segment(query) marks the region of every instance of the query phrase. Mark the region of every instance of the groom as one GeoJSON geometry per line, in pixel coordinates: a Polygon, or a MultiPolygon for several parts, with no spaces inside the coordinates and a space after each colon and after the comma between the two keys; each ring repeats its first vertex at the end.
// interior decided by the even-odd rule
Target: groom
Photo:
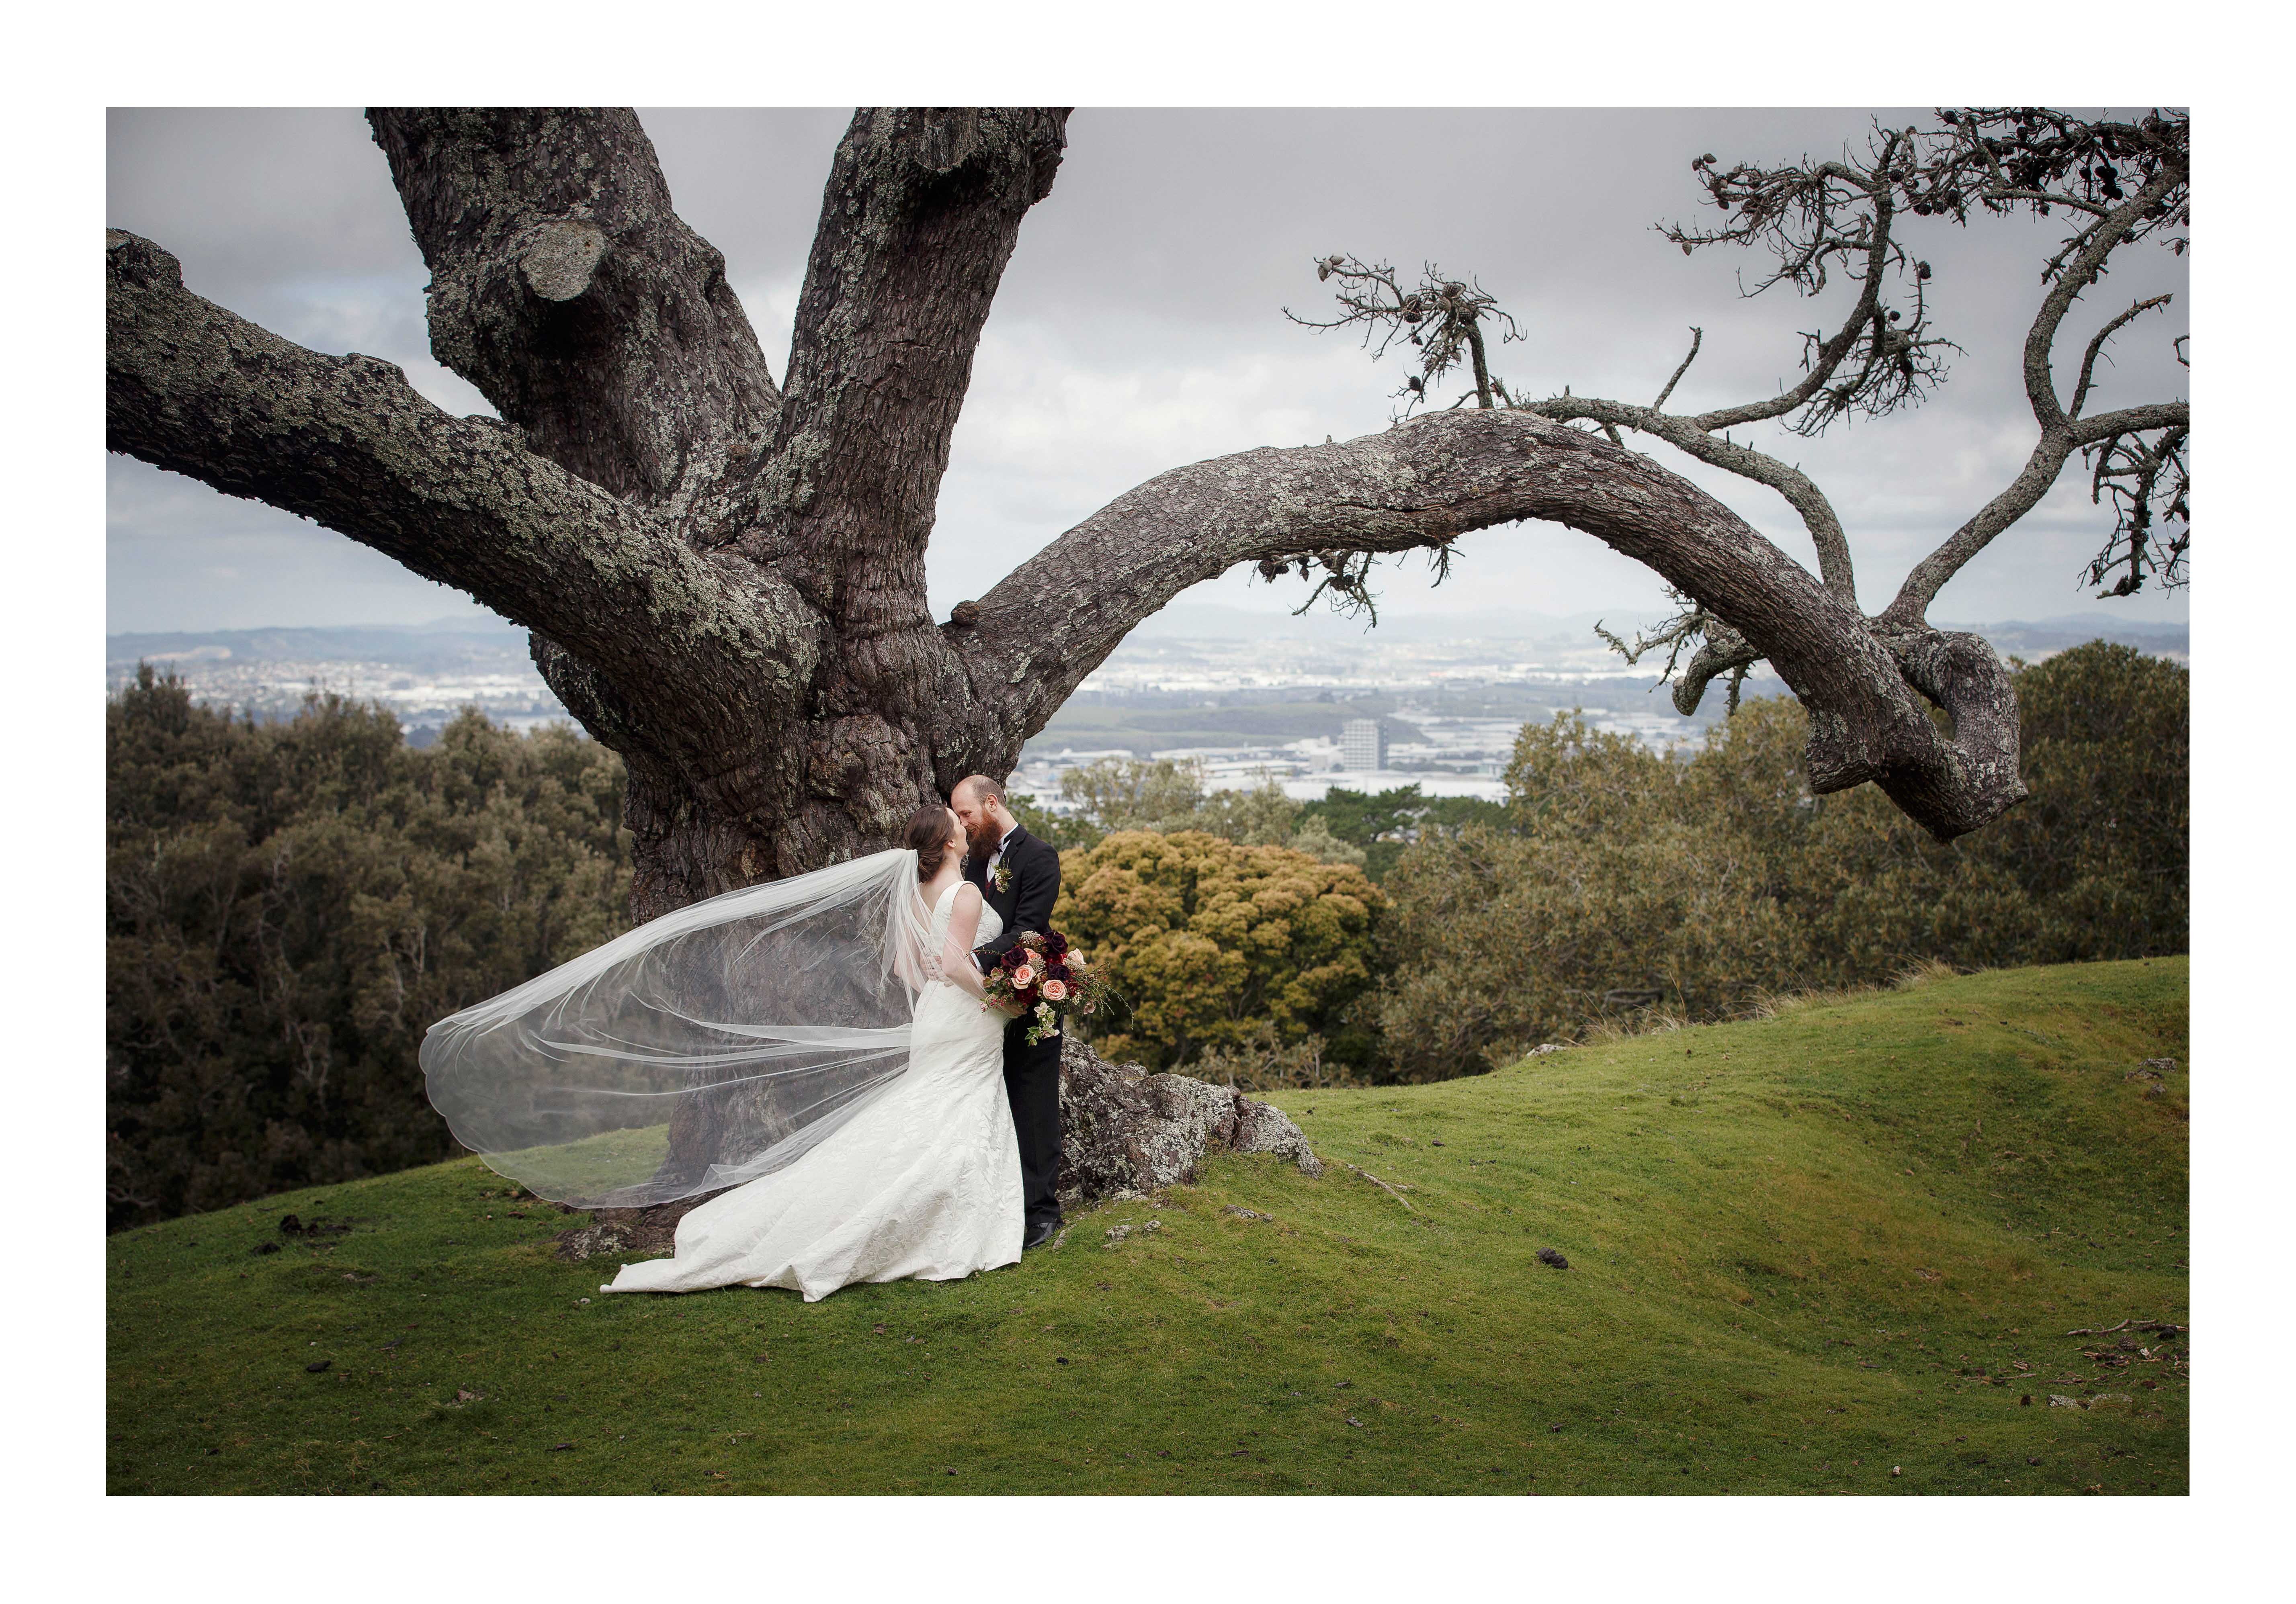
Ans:
{"type": "MultiPolygon", "coordinates": [[[[984,974],[1024,932],[1048,932],[1061,880],[1058,851],[1022,830],[1007,808],[1003,786],[987,776],[974,775],[958,782],[950,803],[964,826],[970,847],[964,873],[1003,921],[1002,935],[972,954],[984,974]]],[[[1005,1027],[1003,1071],[1017,1135],[1024,1194],[1024,1249],[1039,1247],[1050,1240],[1062,1221],[1054,1189],[1062,1148],[1059,1096],[1062,1037],[1054,1034],[1031,1047],[1026,1041],[1028,1020],[1019,1019],[1005,1027]]]]}

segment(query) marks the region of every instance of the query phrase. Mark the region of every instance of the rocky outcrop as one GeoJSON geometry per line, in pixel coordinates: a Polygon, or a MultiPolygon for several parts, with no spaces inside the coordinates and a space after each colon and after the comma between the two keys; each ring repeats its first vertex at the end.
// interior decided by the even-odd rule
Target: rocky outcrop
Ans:
{"type": "Polygon", "coordinates": [[[601,1208],[591,1212],[591,1224],[560,1233],[555,1239],[557,1258],[575,1263],[595,1256],[619,1256],[627,1258],[665,1256],[674,1249],[676,1228],[685,1214],[730,1188],[724,1188],[641,1208],[628,1209],[601,1208]]]}
{"type": "Polygon", "coordinates": [[[1055,1188],[1064,1209],[1125,1193],[1144,1193],[1192,1178],[1206,1154],[1221,1151],[1263,1153],[1291,1160],[1308,1174],[1319,1174],[1323,1167],[1295,1123],[1279,1110],[1229,1089],[1171,1073],[1151,1074],[1138,1065],[1109,1063],[1072,1036],[1064,1042],[1062,1068],[1062,1160],[1055,1188]]]}
{"type": "MultiPolygon", "coordinates": [[[[1062,1208],[1077,1208],[1113,1196],[1142,1194],[1192,1179],[1206,1155],[1224,1151],[1266,1154],[1291,1161],[1308,1175],[1321,1174],[1323,1166],[1295,1123],[1279,1110],[1231,1090],[1174,1073],[1150,1073],[1139,1065],[1111,1063],[1072,1037],[1064,1041],[1062,1065],[1062,1161],[1055,1186],[1062,1208]]],[[[588,1223],[557,1237],[557,1256],[570,1262],[605,1256],[649,1256],[671,1252],[678,1221],[717,1191],[637,1209],[598,1209],[588,1223]]]]}

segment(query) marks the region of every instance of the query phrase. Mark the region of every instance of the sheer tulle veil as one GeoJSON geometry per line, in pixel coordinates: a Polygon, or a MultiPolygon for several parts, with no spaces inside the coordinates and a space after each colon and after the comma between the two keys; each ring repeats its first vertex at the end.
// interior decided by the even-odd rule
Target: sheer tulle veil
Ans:
{"type": "Polygon", "coordinates": [[[919,896],[916,852],[896,848],[790,879],[737,890],[667,913],[554,970],[432,1025],[420,1052],[429,1098],[461,1143],[541,1197],[583,1207],[640,1207],[739,1183],[785,1166],[848,1120],[906,1072],[930,916],[919,896]]]}

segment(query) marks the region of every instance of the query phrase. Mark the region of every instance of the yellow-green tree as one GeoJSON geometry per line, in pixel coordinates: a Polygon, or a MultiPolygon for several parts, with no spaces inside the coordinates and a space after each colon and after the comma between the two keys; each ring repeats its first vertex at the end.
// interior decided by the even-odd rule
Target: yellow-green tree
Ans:
{"type": "Polygon", "coordinates": [[[1112,832],[1093,847],[1062,854],[1063,890],[1054,921],[1104,971],[1121,1001],[1095,1023],[1095,1043],[1105,1055],[1165,1068],[1190,1062],[1209,1047],[1236,1047],[1268,1028],[1281,1043],[1338,1033],[1349,1005],[1370,985],[1376,925],[1385,900],[1358,868],[1275,846],[1245,846],[1201,831],[1112,832]]]}

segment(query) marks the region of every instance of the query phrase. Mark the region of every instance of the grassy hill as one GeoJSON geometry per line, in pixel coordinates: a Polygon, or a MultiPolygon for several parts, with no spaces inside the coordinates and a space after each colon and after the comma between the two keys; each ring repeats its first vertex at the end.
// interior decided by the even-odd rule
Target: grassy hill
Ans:
{"type": "Polygon", "coordinates": [[[1284,1097],[1330,1167],[1318,1180],[1261,1158],[1216,1160],[1195,1186],[1078,1216],[1060,1248],[968,1282],[850,1288],[817,1305],[741,1288],[676,1298],[598,1296],[612,1262],[556,1263],[549,1238],[572,1222],[466,1160],[153,1226],[110,1238],[109,1484],[114,1492],[2167,1492],[2187,1489],[2185,1338],[2067,1337],[2127,1320],[2186,1319],[2186,962],[2157,961],[1997,972],[1789,1007],[1769,1020],[1649,1035],[1441,1085],[1284,1097]],[[2155,1058],[2177,1060],[2165,1081],[2125,1076],[2155,1058]],[[281,1235],[285,1214],[344,1232],[281,1235]]]}

